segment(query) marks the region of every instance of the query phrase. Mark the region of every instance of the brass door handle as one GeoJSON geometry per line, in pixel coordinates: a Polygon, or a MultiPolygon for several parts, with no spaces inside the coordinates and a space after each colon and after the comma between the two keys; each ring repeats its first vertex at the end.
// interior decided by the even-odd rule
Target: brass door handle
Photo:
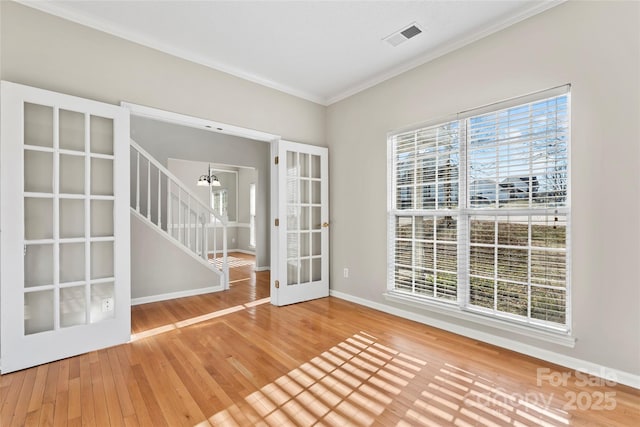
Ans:
{"type": "Polygon", "coordinates": [[[322,225],[322,227],[326,228],[329,227],[329,222],[324,222],[322,225]]]}

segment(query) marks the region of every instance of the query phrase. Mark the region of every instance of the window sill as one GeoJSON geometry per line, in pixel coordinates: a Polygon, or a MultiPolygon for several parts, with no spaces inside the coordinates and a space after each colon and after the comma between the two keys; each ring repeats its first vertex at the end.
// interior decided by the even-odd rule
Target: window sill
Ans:
{"type": "Polygon", "coordinates": [[[523,336],[572,348],[575,346],[576,338],[561,330],[556,331],[543,329],[532,325],[519,324],[505,320],[493,318],[488,316],[473,312],[461,310],[458,306],[424,299],[399,292],[389,291],[383,294],[384,298],[389,301],[423,309],[448,316],[501,330],[519,334],[523,336]]]}

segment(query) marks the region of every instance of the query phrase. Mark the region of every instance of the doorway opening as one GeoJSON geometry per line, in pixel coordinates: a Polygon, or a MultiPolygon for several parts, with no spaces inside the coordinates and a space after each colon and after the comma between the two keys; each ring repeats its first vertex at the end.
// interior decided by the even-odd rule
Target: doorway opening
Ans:
{"type": "MultiPolygon", "coordinates": [[[[216,212],[228,218],[228,225],[226,229],[227,259],[229,267],[229,291],[198,294],[193,292],[189,297],[171,301],[163,301],[159,299],[152,303],[132,307],[132,334],[138,334],[150,329],[166,327],[177,322],[183,322],[239,306],[269,302],[270,290],[270,219],[271,211],[270,188],[270,142],[278,140],[275,136],[145,107],[123,104],[131,110],[131,138],[182,182],[204,203],[216,212]],[[190,305],[177,310],[185,314],[180,319],[171,317],[153,322],[143,320],[158,317],[153,312],[176,313],[168,304],[190,305]],[[197,186],[203,174],[209,177],[214,175],[220,184],[215,186],[197,186]]],[[[210,245],[215,251],[208,250],[206,259],[215,264],[221,262],[220,245],[210,245]]],[[[208,234],[216,239],[224,240],[222,230],[208,234]]],[[[136,285],[132,280],[132,294],[136,285]]]]}

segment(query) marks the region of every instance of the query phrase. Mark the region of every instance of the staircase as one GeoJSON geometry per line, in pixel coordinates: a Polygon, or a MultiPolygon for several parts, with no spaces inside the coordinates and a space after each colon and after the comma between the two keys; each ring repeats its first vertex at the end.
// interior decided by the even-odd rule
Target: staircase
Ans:
{"type": "Polygon", "coordinates": [[[223,289],[229,289],[229,269],[227,257],[227,218],[221,216],[201,201],[177,178],[133,140],[130,141],[131,177],[130,207],[133,214],[188,254],[195,260],[218,274],[223,289]]]}

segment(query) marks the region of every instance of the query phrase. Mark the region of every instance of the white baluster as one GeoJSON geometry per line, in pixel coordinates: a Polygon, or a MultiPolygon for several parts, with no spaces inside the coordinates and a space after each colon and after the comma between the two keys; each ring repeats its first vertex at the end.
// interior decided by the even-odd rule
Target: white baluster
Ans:
{"type": "Polygon", "coordinates": [[[161,226],[161,172],[159,168],[158,169],[158,194],[157,196],[158,200],[157,207],[158,205],[157,212],[157,224],[159,228],[163,228],[161,226]]]}
{"type": "Polygon", "coordinates": [[[151,189],[150,185],[151,179],[151,162],[149,158],[147,161],[147,168],[148,166],[147,173],[147,204],[146,208],[147,210],[147,219],[150,220],[151,212],[151,189]]]}
{"type": "Polygon", "coordinates": [[[168,176],[167,179],[167,218],[168,216],[167,225],[167,229],[169,234],[174,237],[173,235],[172,212],[172,207],[171,184],[171,180],[168,176]]]}
{"type": "Polygon", "coordinates": [[[136,158],[136,212],[140,213],[140,152],[136,150],[137,155],[136,158]]]}

